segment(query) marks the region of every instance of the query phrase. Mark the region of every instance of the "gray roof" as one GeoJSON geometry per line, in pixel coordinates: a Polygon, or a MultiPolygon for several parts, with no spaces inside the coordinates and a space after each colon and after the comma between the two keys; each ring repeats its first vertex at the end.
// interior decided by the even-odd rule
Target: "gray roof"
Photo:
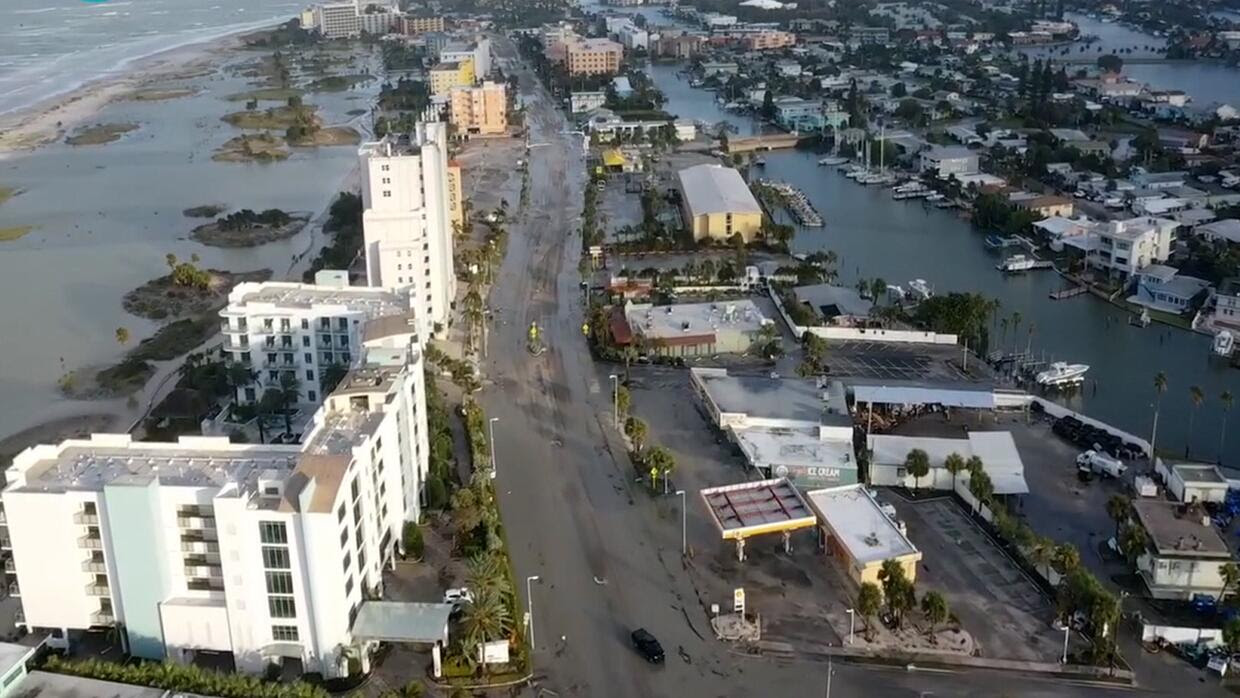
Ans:
{"type": "Polygon", "coordinates": [[[822,389],[812,380],[755,375],[722,375],[711,372],[697,372],[697,377],[702,383],[709,397],[722,413],[743,414],[753,418],[793,420],[812,423],[850,425],[852,421],[847,411],[842,394],[833,395],[829,402],[837,406],[835,415],[827,412],[828,402],[823,396],[829,393],[843,393],[835,385],[822,389]]]}
{"type": "Polygon", "coordinates": [[[864,317],[868,316],[872,307],[872,301],[863,299],[854,289],[826,284],[818,284],[794,288],[794,293],[798,302],[808,304],[816,311],[828,319],[840,316],[849,316],[864,317]]]}
{"type": "Polygon", "coordinates": [[[678,176],[681,190],[692,216],[721,213],[761,213],[761,208],[745,182],[737,170],[714,164],[702,164],[679,171],[678,176]]]}
{"type": "Polygon", "coordinates": [[[437,641],[448,642],[448,621],[453,607],[451,604],[384,601],[364,601],[360,607],[352,628],[353,635],[370,640],[431,644],[437,641]]]}

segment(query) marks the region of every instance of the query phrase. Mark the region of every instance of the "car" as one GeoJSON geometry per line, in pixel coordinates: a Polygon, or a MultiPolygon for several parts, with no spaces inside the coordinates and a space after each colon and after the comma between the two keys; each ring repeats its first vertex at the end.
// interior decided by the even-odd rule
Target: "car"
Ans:
{"type": "Polygon", "coordinates": [[[465,587],[453,588],[447,589],[444,593],[444,604],[452,604],[457,610],[464,604],[473,602],[474,600],[471,590],[465,587]]]}
{"type": "Polygon", "coordinates": [[[632,643],[637,652],[650,663],[655,664],[660,664],[664,662],[665,656],[664,651],[660,643],[653,635],[643,628],[633,630],[631,635],[632,643]]]}

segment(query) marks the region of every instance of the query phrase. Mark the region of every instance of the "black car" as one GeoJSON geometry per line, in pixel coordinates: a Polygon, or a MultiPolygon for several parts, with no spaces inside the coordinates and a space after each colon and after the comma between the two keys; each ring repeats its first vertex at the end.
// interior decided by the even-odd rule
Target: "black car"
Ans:
{"type": "Polygon", "coordinates": [[[664,662],[665,657],[663,648],[657,639],[644,628],[640,628],[632,632],[631,637],[634,648],[649,662],[653,664],[659,664],[664,662]]]}

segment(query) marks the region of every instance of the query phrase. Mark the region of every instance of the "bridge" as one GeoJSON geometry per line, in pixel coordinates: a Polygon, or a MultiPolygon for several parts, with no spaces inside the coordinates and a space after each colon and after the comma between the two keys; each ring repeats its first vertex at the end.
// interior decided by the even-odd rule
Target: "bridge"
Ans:
{"type": "Polygon", "coordinates": [[[789,148],[795,147],[801,138],[798,134],[772,134],[750,137],[728,139],[726,151],[730,153],[736,153],[789,148]]]}

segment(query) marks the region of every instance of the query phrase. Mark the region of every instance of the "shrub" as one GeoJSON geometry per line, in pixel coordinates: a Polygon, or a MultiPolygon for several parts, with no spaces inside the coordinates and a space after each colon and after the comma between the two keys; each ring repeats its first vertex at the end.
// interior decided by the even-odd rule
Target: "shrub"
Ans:
{"type": "Polygon", "coordinates": [[[429,509],[436,510],[442,510],[448,505],[448,496],[447,489],[441,477],[433,476],[427,482],[426,488],[427,492],[427,505],[429,509]]]}
{"type": "Polygon", "coordinates": [[[405,522],[402,536],[405,553],[410,557],[417,559],[422,559],[424,551],[424,540],[422,532],[419,526],[413,522],[405,522]]]}
{"type": "Polygon", "coordinates": [[[265,682],[257,677],[238,674],[223,674],[192,665],[149,662],[134,664],[119,664],[96,659],[66,660],[57,655],[49,655],[41,670],[68,675],[164,689],[169,691],[199,693],[227,698],[327,698],[328,694],[324,689],[299,682],[284,684],[265,682]]]}

